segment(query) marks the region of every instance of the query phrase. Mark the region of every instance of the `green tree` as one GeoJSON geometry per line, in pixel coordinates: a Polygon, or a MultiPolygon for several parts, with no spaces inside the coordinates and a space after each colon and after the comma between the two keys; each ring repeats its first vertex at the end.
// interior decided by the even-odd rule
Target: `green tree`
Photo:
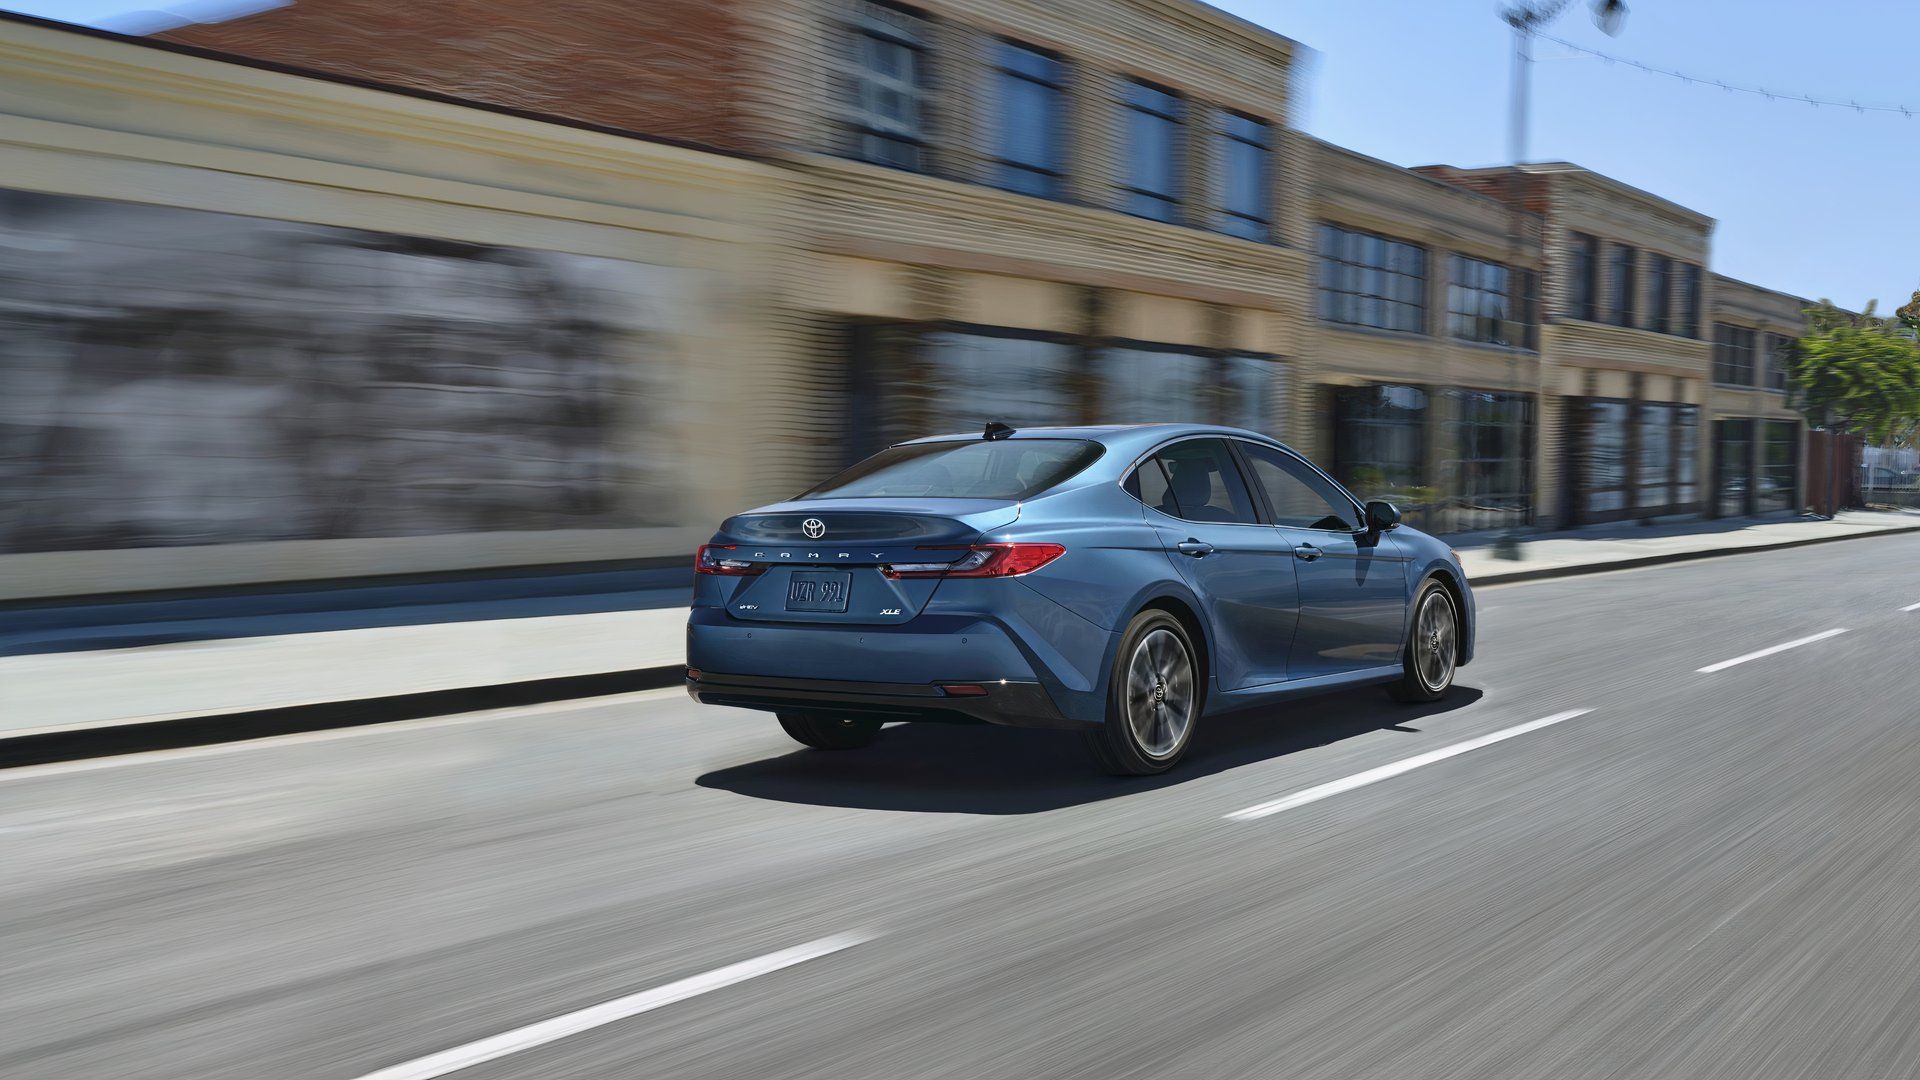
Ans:
{"type": "Polygon", "coordinates": [[[1843,311],[1824,299],[1806,312],[1809,330],[1793,351],[1790,373],[1797,407],[1812,424],[1845,434],[1857,434],[1882,445],[1910,432],[1920,420],[1920,344],[1912,336],[1906,316],[1908,309],[1920,320],[1920,293],[1903,311],[1901,317],[1890,320],[1877,316],[1872,302],[1859,314],[1843,311]]]}

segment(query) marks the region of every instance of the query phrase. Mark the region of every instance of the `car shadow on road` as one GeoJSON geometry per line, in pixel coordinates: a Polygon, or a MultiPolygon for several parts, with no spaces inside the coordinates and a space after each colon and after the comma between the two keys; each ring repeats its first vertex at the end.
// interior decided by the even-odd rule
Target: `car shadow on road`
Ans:
{"type": "Polygon", "coordinates": [[[845,753],[802,750],[708,772],[696,779],[697,785],[762,799],[812,805],[919,812],[1006,815],[1030,814],[1155,790],[1258,761],[1275,758],[1379,730],[1418,732],[1424,723],[1473,704],[1484,695],[1478,688],[1457,686],[1444,701],[1420,706],[1392,703],[1378,688],[1364,688],[1205,720],[1183,764],[1165,775],[1133,778],[1099,775],[1075,733],[927,723],[890,726],[870,748],[845,753]]]}

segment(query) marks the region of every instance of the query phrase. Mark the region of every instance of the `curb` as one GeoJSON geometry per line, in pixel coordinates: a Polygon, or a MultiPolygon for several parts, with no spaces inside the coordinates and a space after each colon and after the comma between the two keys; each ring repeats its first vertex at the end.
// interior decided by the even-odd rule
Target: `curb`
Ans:
{"type": "Polygon", "coordinates": [[[384,723],[669,688],[682,684],[686,668],[681,664],[668,666],[370,698],[166,720],[103,722],[58,730],[8,736],[0,732],[0,771],[46,763],[266,738],[274,736],[384,723]]]}
{"type": "Polygon", "coordinates": [[[1781,550],[1823,544],[1885,536],[1920,533],[1920,525],[1883,528],[1834,536],[1814,537],[1761,545],[1748,545],[1725,549],[1701,549],[1599,562],[1550,567],[1494,574],[1470,575],[1470,583],[1475,587],[1515,583],[1594,574],[1651,566],[1781,550]]]}

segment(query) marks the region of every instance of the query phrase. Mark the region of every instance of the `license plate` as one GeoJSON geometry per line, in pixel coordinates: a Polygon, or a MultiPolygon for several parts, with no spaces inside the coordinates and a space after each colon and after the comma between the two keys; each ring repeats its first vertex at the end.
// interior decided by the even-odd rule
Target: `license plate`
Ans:
{"type": "Polygon", "coordinates": [[[787,596],[786,609],[792,611],[843,613],[847,611],[851,577],[849,573],[795,571],[790,576],[787,596]]]}

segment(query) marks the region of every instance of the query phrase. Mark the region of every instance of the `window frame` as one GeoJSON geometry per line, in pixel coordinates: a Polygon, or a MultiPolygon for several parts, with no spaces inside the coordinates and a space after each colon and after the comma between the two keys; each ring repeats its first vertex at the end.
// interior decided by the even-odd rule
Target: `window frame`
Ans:
{"type": "Polygon", "coordinates": [[[1648,329],[1661,334],[1672,334],[1673,316],[1671,299],[1674,261],[1670,256],[1657,252],[1650,252],[1647,270],[1648,286],[1659,286],[1651,292],[1648,329]]]}
{"type": "Polygon", "coordinates": [[[1197,432],[1171,438],[1138,455],[1122,472],[1118,486],[1145,509],[1168,519],[1194,525],[1252,527],[1271,527],[1271,522],[1266,520],[1264,499],[1249,480],[1245,464],[1231,444],[1238,437],[1221,433],[1197,432]],[[1227,458],[1245,493],[1255,520],[1248,522],[1202,521],[1169,514],[1148,503],[1128,489],[1129,482],[1143,465],[1151,461],[1161,469],[1170,491],[1172,483],[1170,475],[1159,462],[1160,455],[1170,448],[1183,443],[1209,440],[1227,443],[1227,458]]]}
{"type": "Polygon", "coordinates": [[[991,157],[995,170],[992,187],[1032,197],[1059,200],[1066,195],[1067,164],[1064,144],[1068,133],[1067,62],[1059,53],[1010,38],[999,38],[994,41],[993,71],[995,76],[995,106],[1004,107],[1004,88],[1010,80],[1023,81],[1050,92],[1050,116],[1046,119],[1062,143],[1052,148],[1050,163],[1046,167],[1015,161],[1005,155],[1008,129],[1003,125],[1004,111],[994,112],[994,152],[991,157]],[[1057,81],[1050,81],[1030,71],[1023,71],[1007,62],[1008,57],[1016,53],[1025,54],[1054,65],[1057,81]],[[1031,191],[1011,185],[1007,179],[1008,172],[1045,178],[1046,192],[1031,191]]]}
{"type": "Polygon", "coordinates": [[[1368,532],[1365,507],[1345,486],[1301,455],[1280,444],[1229,436],[1228,441],[1233,444],[1232,450],[1255,501],[1263,524],[1276,528],[1354,536],[1368,532]],[[1293,525],[1278,522],[1268,495],[1254,471],[1242,446],[1252,446],[1264,448],[1298,464],[1308,472],[1319,477],[1346,500],[1353,513],[1354,526],[1344,530],[1318,529],[1310,525],[1293,525]]]}
{"type": "Polygon", "coordinates": [[[1712,346],[1711,379],[1714,385],[1742,389],[1760,389],[1757,345],[1758,331],[1754,328],[1726,322],[1716,322],[1712,346]],[[1723,372],[1736,374],[1744,370],[1744,382],[1723,378],[1723,372]],[[1734,365],[1732,355],[1737,351],[1744,351],[1744,365],[1734,365]],[[1736,341],[1722,338],[1736,339],[1744,335],[1744,345],[1738,345],[1736,341]]]}
{"type": "MultiPolygon", "coordinates": [[[[1523,305],[1516,295],[1514,287],[1524,273],[1504,263],[1452,251],[1448,253],[1447,305],[1447,336],[1454,340],[1511,348],[1521,348],[1527,335],[1523,331],[1520,342],[1505,340],[1507,325],[1525,327],[1523,305]],[[1470,320],[1470,325],[1476,327],[1489,318],[1483,311],[1456,308],[1456,297],[1460,292],[1482,298],[1495,295],[1501,298],[1502,317],[1491,320],[1490,336],[1483,337],[1473,333],[1462,333],[1456,326],[1456,320],[1470,320]],[[1498,293],[1478,283],[1489,269],[1500,271],[1503,282],[1498,293]],[[1463,269],[1476,279],[1471,285],[1463,281],[1463,269]]],[[[1484,307],[1484,302],[1475,302],[1472,307],[1484,307]]]]}
{"type": "Polygon", "coordinates": [[[1220,109],[1212,134],[1217,147],[1220,164],[1218,176],[1219,204],[1215,211],[1220,215],[1218,231],[1255,242],[1271,242],[1273,235],[1273,188],[1274,171],[1273,122],[1232,109],[1220,109]],[[1255,153],[1257,214],[1245,212],[1230,205],[1229,188],[1230,180],[1229,153],[1237,147],[1243,147],[1255,153]],[[1234,130],[1236,123],[1250,126],[1259,136],[1257,140],[1234,130]]]}
{"type": "Polygon", "coordinates": [[[1594,235],[1570,230],[1569,303],[1573,310],[1568,313],[1570,317],[1589,322],[1598,322],[1598,289],[1601,269],[1599,257],[1600,241],[1594,235]]]}
{"type": "Polygon", "coordinates": [[[1635,328],[1638,282],[1637,266],[1638,248],[1614,241],[1611,245],[1610,256],[1606,267],[1608,290],[1608,323],[1625,328],[1635,328]]]}
{"type": "Polygon", "coordinates": [[[1186,99],[1176,91],[1143,79],[1127,77],[1120,103],[1125,124],[1121,143],[1124,168],[1119,186],[1125,195],[1121,209],[1132,216],[1179,225],[1188,197],[1186,178],[1183,174],[1186,164],[1185,142],[1190,107],[1186,99]],[[1135,115],[1150,117],[1170,125],[1167,166],[1171,191],[1164,194],[1135,184],[1138,145],[1134,135],[1135,115]],[[1144,103],[1136,94],[1136,90],[1166,98],[1171,104],[1163,111],[1144,103]],[[1141,208],[1149,205],[1162,208],[1167,216],[1144,212],[1141,208]]]}
{"type": "Polygon", "coordinates": [[[1318,264],[1315,285],[1316,313],[1322,322],[1399,334],[1430,336],[1429,291],[1431,276],[1432,253],[1422,244],[1325,220],[1316,223],[1315,241],[1318,264]],[[1343,253],[1356,244],[1364,247],[1370,242],[1379,242],[1382,259],[1378,264],[1348,260],[1343,253]],[[1419,266],[1418,275],[1392,268],[1395,246],[1417,254],[1419,266]],[[1405,279],[1417,282],[1414,302],[1391,296],[1391,279],[1405,279]],[[1413,327],[1388,326],[1387,312],[1401,308],[1411,309],[1415,315],[1413,327]],[[1366,321],[1360,313],[1378,303],[1383,319],[1379,322],[1366,321]],[[1356,317],[1339,317],[1339,298],[1347,298],[1356,317]],[[1365,284],[1376,277],[1383,292],[1366,291],[1365,284]],[[1329,254],[1328,236],[1334,237],[1339,254],[1329,254]]]}
{"type": "Polygon", "coordinates": [[[847,38],[846,98],[841,102],[849,137],[846,154],[864,163],[916,173],[928,172],[926,153],[929,147],[927,108],[931,90],[927,74],[930,43],[924,36],[929,17],[918,10],[882,0],[862,0],[842,25],[847,38]],[[864,50],[869,40],[905,48],[915,58],[910,89],[915,122],[911,131],[896,130],[874,122],[877,115],[860,102],[869,81],[899,82],[881,79],[865,62],[864,50]],[[911,165],[868,152],[868,140],[878,140],[913,149],[911,165]],[[920,24],[918,29],[896,24],[881,17],[880,12],[889,12],[902,20],[920,24]]]}

